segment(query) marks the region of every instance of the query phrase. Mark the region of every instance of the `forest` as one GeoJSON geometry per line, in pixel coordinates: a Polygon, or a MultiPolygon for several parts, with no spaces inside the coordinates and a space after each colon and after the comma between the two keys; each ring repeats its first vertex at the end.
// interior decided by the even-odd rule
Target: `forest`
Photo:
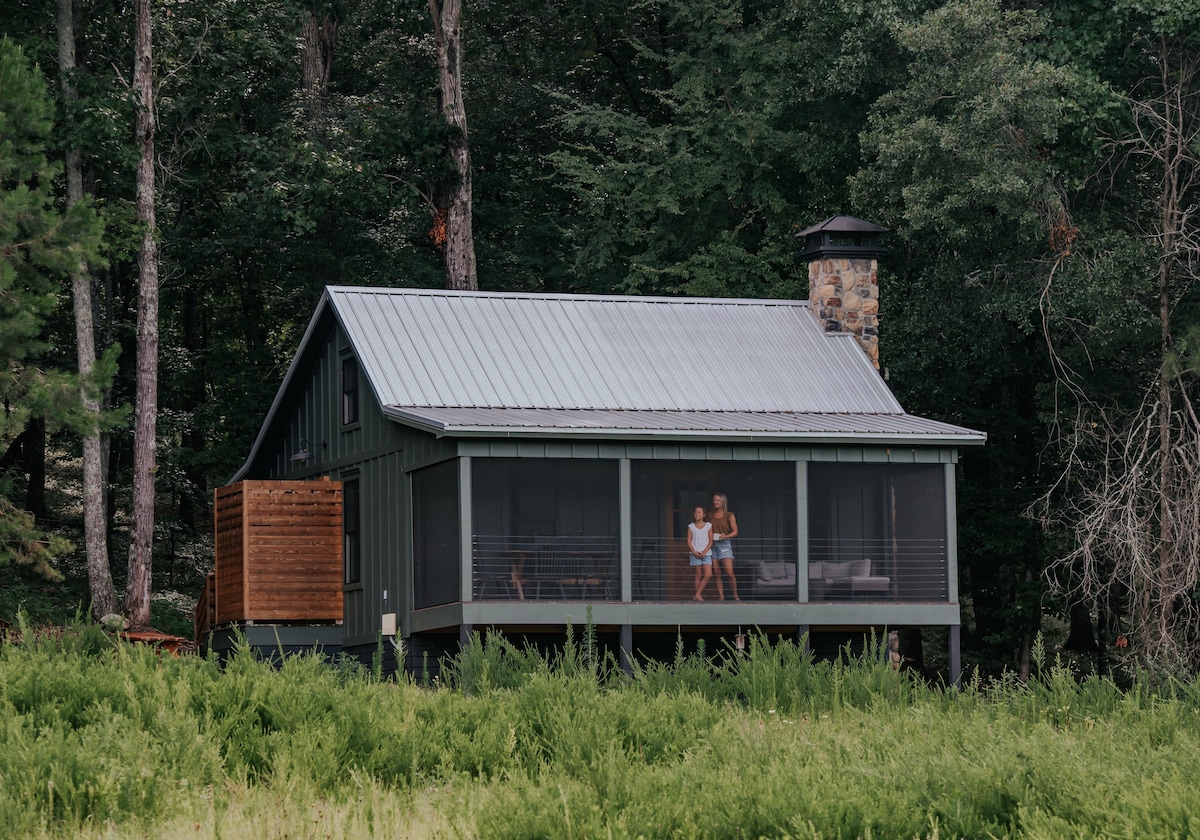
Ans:
{"type": "Polygon", "coordinates": [[[75,592],[96,617],[123,610],[139,625],[151,622],[151,604],[193,598],[210,551],[212,492],[240,467],[326,284],[437,287],[462,283],[485,290],[788,298],[808,296],[796,232],[842,212],[889,228],[881,270],[881,371],[908,412],[988,432],[988,445],[961,453],[958,505],[964,663],[988,673],[1028,673],[1040,632],[1102,673],[1117,668],[1195,674],[1200,661],[1200,423],[1196,411],[1200,337],[1200,5],[1194,0],[460,0],[1,0],[0,26],[0,480],[0,618],[10,619],[20,592],[75,592]]]}

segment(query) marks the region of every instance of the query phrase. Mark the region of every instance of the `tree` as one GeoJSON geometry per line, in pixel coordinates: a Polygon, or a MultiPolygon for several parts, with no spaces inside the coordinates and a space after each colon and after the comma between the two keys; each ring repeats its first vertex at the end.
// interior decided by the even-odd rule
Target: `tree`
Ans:
{"type": "Polygon", "coordinates": [[[614,103],[564,97],[560,123],[564,147],[547,156],[576,199],[567,237],[575,244],[573,269],[578,286],[591,290],[709,295],[797,296],[795,261],[797,229],[848,208],[846,180],[858,163],[858,135],[865,125],[867,107],[884,89],[895,51],[884,20],[897,9],[808,2],[764,4],[731,0],[650,3],[654,14],[632,46],[641,66],[633,81],[640,89],[614,103]]]}
{"type": "Polygon", "coordinates": [[[156,216],[154,139],[155,123],[150,0],[135,0],[135,58],[133,83],[138,102],[135,124],[135,135],[140,152],[136,178],[136,209],[142,232],[138,261],[138,292],[137,343],[132,516],[133,521],[124,611],[133,627],[149,626],[150,619],[150,593],[155,514],[156,437],[158,370],[158,269],[156,216]]]}
{"type": "MultiPolygon", "coordinates": [[[[94,426],[95,420],[79,410],[80,379],[37,364],[44,322],[54,308],[57,279],[76,270],[82,260],[98,260],[102,226],[89,203],[80,200],[62,212],[56,209],[51,188],[59,172],[47,159],[44,149],[52,127],[52,108],[42,76],[28,64],[21,50],[6,39],[0,39],[0,174],[0,464],[5,464],[14,441],[32,418],[43,418],[54,424],[76,427],[94,426]]],[[[39,573],[54,580],[60,576],[52,564],[55,557],[70,547],[63,540],[45,540],[31,517],[16,507],[9,498],[10,480],[0,474],[0,565],[14,561],[33,565],[39,573]]]]}
{"type": "Polygon", "coordinates": [[[1061,479],[1043,501],[1048,521],[1066,535],[1066,547],[1050,570],[1058,589],[1084,599],[1097,612],[1106,635],[1121,634],[1143,667],[1171,670],[1200,668],[1200,609],[1196,597],[1200,584],[1200,422],[1196,410],[1200,369],[1196,347],[1200,308],[1194,289],[1200,270],[1200,62],[1200,11],[1193,5],[1165,1],[1119,3],[1112,11],[1122,33],[1117,59],[1104,48],[1085,51],[1082,37],[1073,45],[1089,61],[1090,69],[1114,90],[1123,109],[1102,122],[1108,154],[1105,177],[1115,208],[1114,235],[1085,251],[1088,267],[1119,260],[1130,278],[1123,286],[1128,302],[1143,311],[1147,327],[1137,356],[1142,362],[1123,400],[1113,400],[1080,365],[1060,364],[1059,379],[1076,412],[1063,425],[1061,479]]]}
{"type": "Polygon", "coordinates": [[[434,197],[435,220],[434,235],[443,249],[447,289],[478,289],[478,284],[472,225],[472,189],[470,151],[462,82],[463,56],[462,0],[432,0],[428,1],[437,48],[439,84],[439,104],[449,130],[448,148],[454,165],[455,175],[453,182],[441,184],[434,197]]]}
{"type": "MultiPolygon", "coordinates": [[[[106,518],[106,495],[104,487],[100,430],[100,400],[84,386],[80,393],[83,410],[95,418],[95,426],[82,435],[82,451],[84,528],[89,588],[93,616],[98,618],[117,612],[118,606],[109,563],[106,518]]],[[[92,280],[86,262],[81,260],[71,273],[71,280],[79,374],[85,382],[91,378],[96,367],[96,355],[93,316],[92,280]]],[[[57,20],[60,84],[64,102],[68,109],[77,104],[78,96],[74,81],[76,67],[73,0],[58,0],[57,20]]],[[[66,204],[69,209],[84,200],[81,158],[81,151],[77,143],[69,143],[65,154],[66,204]]]]}
{"type": "Polygon", "coordinates": [[[872,106],[869,130],[863,136],[864,162],[853,182],[855,206],[893,230],[893,248],[881,272],[881,351],[885,372],[907,410],[987,431],[988,446],[963,453],[960,517],[961,580],[974,617],[968,639],[988,669],[1014,666],[1028,675],[1032,644],[1040,626],[1047,547],[1036,523],[1023,516],[1040,491],[1039,461],[1045,434],[1039,419],[1039,386],[1053,376],[1039,332],[1038,303],[1053,257],[1048,234],[1066,211],[1055,155],[1070,78],[1062,68],[1038,56],[1047,21],[1033,12],[1009,12],[992,0],[947,3],[914,21],[897,21],[894,30],[905,64],[893,87],[872,106]]]}

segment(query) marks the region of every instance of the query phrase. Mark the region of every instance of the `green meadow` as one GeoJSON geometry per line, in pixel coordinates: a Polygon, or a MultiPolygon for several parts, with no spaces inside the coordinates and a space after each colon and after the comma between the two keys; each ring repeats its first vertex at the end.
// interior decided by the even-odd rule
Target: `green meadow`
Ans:
{"type": "Polygon", "coordinates": [[[496,641],[475,645],[447,664],[437,685],[380,679],[377,669],[296,656],[274,669],[244,650],[225,663],[116,642],[96,626],[81,625],[51,634],[26,628],[0,647],[0,823],[7,838],[295,838],[430,837],[479,838],[939,838],[1188,837],[1200,830],[1200,688],[1191,681],[1122,690],[1104,678],[1077,679],[1061,664],[1042,662],[1032,681],[968,682],[959,690],[930,686],[883,666],[877,653],[817,663],[799,646],[753,638],[746,652],[701,652],[625,675],[596,655],[587,638],[549,658],[496,641]]]}

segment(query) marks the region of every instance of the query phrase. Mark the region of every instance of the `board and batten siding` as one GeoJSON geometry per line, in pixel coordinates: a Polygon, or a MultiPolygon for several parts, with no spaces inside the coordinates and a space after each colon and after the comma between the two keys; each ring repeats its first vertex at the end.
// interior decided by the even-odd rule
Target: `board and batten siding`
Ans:
{"type": "Polygon", "coordinates": [[[410,469],[455,456],[455,443],[424,432],[406,428],[385,418],[365,375],[359,367],[359,420],[352,424],[342,424],[342,362],[349,355],[348,342],[335,323],[311,363],[307,377],[297,384],[295,400],[282,418],[273,450],[263,456],[267,477],[278,479],[310,479],[322,477],[359,482],[359,521],[360,581],[343,586],[339,569],[339,591],[344,599],[344,646],[372,644],[377,640],[383,613],[395,612],[402,618],[411,599],[407,584],[412,575],[406,564],[411,528],[406,472],[410,469]],[[291,457],[302,449],[302,442],[308,444],[309,460],[295,462],[291,457]]]}

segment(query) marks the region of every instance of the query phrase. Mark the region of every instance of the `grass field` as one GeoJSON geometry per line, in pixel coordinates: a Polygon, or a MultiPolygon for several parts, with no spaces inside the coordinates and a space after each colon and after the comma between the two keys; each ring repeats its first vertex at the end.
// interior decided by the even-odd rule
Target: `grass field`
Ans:
{"type": "Polygon", "coordinates": [[[960,691],[932,688],[879,664],[875,655],[839,663],[815,663],[801,648],[753,639],[747,653],[685,656],[627,677],[596,659],[586,638],[550,661],[497,642],[474,646],[447,667],[447,684],[434,688],[381,680],[362,666],[298,656],[273,670],[243,650],[224,667],[203,658],[159,656],[149,648],[116,643],[93,625],[52,633],[25,632],[0,648],[0,821],[6,837],[300,838],[421,837],[544,838],[639,837],[821,838],[1006,837],[1188,837],[1200,826],[1200,686],[1177,682],[1122,692],[1103,678],[1074,679],[1066,669],[1045,662],[1032,682],[967,683],[960,691]]]}

